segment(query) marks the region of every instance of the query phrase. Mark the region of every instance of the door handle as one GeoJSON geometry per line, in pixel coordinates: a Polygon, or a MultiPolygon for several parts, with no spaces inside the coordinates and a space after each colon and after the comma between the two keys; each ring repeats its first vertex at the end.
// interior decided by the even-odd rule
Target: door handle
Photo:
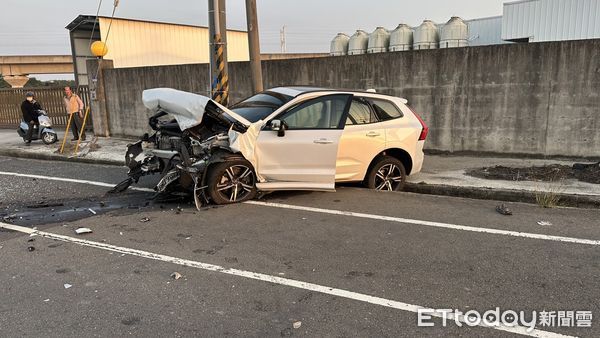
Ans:
{"type": "Polygon", "coordinates": [[[380,133],[373,131],[369,131],[366,135],[366,136],[371,137],[381,136],[380,135],[380,133]]]}
{"type": "Polygon", "coordinates": [[[330,144],[334,142],[331,140],[326,139],[322,138],[320,139],[316,139],[315,138],[314,143],[319,144],[330,144]]]}

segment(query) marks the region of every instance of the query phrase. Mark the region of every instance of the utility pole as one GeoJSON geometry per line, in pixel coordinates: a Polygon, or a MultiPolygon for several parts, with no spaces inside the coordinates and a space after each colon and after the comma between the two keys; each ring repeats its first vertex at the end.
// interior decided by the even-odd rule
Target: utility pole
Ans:
{"type": "Polygon", "coordinates": [[[261,61],[259,39],[258,25],[256,4],[256,0],[246,0],[246,6],[247,28],[249,51],[253,93],[257,93],[263,91],[262,70],[261,65],[261,61]]]}
{"type": "Polygon", "coordinates": [[[225,0],[208,0],[209,23],[210,55],[210,86],[212,99],[223,105],[227,105],[229,92],[225,41],[223,37],[226,33],[226,29],[223,28],[225,23],[221,24],[221,18],[225,21],[224,4],[225,0]],[[219,6],[223,3],[223,7],[219,6]]]}
{"type": "Polygon", "coordinates": [[[280,31],[280,41],[281,53],[285,53],[287,52],[286,43],[286,27],[284,24],[282,28],[280,31]]]}

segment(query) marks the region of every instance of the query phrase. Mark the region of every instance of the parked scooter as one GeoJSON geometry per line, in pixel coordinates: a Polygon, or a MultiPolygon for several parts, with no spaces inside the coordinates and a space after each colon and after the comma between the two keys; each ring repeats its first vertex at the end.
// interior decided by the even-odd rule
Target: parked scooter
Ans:
{"type": "MultiPolygon", "coordinates": [[[[55,143],[58,139],[58,135],[52,128],[52,123],[50,117],[48,117],[47,112],[43,110],[38,110],[38,115],[39,127],[35,125],[33,131],[31,140],[37,140],[41,139],[45,144],[51,144],[55,143]]],[[[26,141],[27,132],[29,128],[29,124],[22,120],[18,129],[17,130],[18,134],[26,141]]]]}

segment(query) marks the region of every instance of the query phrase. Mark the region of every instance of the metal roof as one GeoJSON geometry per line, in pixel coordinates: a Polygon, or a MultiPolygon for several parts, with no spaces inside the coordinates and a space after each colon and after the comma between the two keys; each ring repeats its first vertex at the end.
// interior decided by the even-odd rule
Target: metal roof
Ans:
{"type": "MultiPolygon", "coordinates": [[[[95,22],[98,26],[98,21],[95,15],[80,15],[68,24],[65,28],[71,31],[75,29],[87,30],[91,31],[95,22]]],[[[208,29],[208,27],[203,25],[194,25],[178,23],[158,21],[138,19],[117,17],[114,17],[115,20],[125,20],[130,21],[151,23],[158,24],[165,24],[169,25],[189,27],[202,28],[208,29]]],[[[228,27],[227,31],[231,31],[242,32],[246,33],[247,31],[243,30],[229,29],[228,27]]],[[[100,18],[111,19],[111,16],[97,16],[100,18]]]]}

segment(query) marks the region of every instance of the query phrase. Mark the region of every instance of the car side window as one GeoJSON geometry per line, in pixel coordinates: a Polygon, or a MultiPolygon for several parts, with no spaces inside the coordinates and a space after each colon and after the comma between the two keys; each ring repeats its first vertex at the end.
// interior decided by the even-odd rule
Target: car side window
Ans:
{"type": "Polygon", "coordinates": [[[356,98],[353,99],[349,110],[348,117],[346,121],[346,125],[356,125],[373,123],[378,121],[377,117],[367,102],[364,99],[356,98]]]}
{"type": "Polygon", "coordinates": [[[340,123],[346,107],[348,96],[344,95],[333,95],[310,100],[302,103],[281,115],[280,119],[285,122],[289,130],[300,129],[340,129],[340,123]]]}
{"type": "Polygon", "coordinates": [[[371,104],[377,116],[380,120],[384,121],[397,118],[403,116],[402,112],[396,106],[396,105],[391,102],[386,100],[376,99],[371,99],[371,104]]]}

